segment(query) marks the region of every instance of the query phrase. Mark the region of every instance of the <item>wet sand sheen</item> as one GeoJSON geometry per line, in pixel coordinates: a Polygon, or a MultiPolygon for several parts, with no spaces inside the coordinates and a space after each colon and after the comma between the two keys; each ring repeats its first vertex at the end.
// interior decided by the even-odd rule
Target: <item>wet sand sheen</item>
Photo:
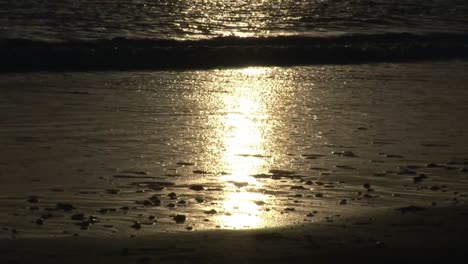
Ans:
{"type": "MultiPolygon", "coordinates": [[[[311,232],[321,232],[316,227],[358,226],[365,231],[375,225],[372,215],[384,215],[396,225],[413,214],[422,217],[412,221],[424,229],[432,230],[437,223],[446,223],[446,219],[418,222],[425,214],[439,215],[443,208],[464,208],[468,193],[466,119],[468,92],[465,88],[467,64],[453,62],[434,64],[382,64],[376,65],[281,68],[254,68],[227,70],[172,72],[85,73],[56,74],[46,73],[5,76],[0,81],[1,135],[0,188],[0,236],[5,239],[66,237],[119,238],[150,236],[166,231],[198,232],[217,229],[281,228],[306,224],[311,232]]],[[[399,239],[389,240],[382,224],[374,226],[376,237],[365,240],[393,245],[399,239]]],[[[463,227],[464,216],[454,213],[453,221],[463,227]]],[[[287,233],[298,238],[298,233],[287,233]]]]}

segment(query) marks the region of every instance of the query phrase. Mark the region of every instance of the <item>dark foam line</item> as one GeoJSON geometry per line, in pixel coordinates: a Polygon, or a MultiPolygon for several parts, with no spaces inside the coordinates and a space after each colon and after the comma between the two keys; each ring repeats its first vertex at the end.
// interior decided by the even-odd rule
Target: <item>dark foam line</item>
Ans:
{"type": "Polygon", "coordinates": [[[460,34],[437,33],[422,35],[403,33],[386,33],[369,35],[348,35],[325,37],[286,36],[254,38],[223,37],[204,40],[186,41],[155,39],[127,39],[119,38],[107,40],[56,42],[45,42],[17,39],[1,40],[0,45],[0,72],[51,70],[57,71],[68,70],[122,70],[153,69],[157,70],[226,67],[257,65],[283,66],[290,65],[325,64],[353,64],[375,62],[406,62],[426,60],[468,59],[468,35],[460,34]]]}

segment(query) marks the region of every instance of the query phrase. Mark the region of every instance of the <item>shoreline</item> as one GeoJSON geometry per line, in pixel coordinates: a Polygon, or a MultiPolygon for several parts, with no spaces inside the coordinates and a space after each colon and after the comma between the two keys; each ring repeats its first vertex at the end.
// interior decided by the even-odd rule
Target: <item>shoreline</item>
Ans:
{"type": "Polygon", "coordinates": [[[2,263],[30,263],[39,260],[49,263],[82,263],[86,261],[105,263],[211,263],[222,261],[226,263],[236,263],[240,261],[250,263],[285,263],[291,261],[318,261],[328,263],[339,261],[349,261],[349,258],[355,258],[361,263],[391,263],[397,261],[407,263],[439,263],[445,261],[455,261],[463,257],[468,245],[465,240],[468,235],[468,224],[465,207],[433,208],[424,212],[404,213],[391,213],[378,216],[368,216],[372,221],[368,223],[359,223],[354,219],[343,219],[335,222],[259,230],[245,230],[231,231],[227,230],[176,232],[163,232],[149,236],[144,235],[131,238],[107,238],[79,237],[40,239],[0,239],[1,257],[2,263]]]}

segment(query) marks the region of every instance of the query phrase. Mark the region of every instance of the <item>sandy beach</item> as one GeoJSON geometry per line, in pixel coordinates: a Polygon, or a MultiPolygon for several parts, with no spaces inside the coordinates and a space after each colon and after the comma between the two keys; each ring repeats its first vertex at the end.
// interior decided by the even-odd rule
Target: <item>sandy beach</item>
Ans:
{"type": "Polygon", "coordinates": [[[1,263],[153,263],[330,262],[355,260],[361,262],[456,262],[467,247],[468,148],[467,127],[468,99],[466,63],[453,61],[436,63],[380,64],[292,67],[260,67],[191,71],[21,73],[4,75],[0,79],[0,257],[1,263]]]}

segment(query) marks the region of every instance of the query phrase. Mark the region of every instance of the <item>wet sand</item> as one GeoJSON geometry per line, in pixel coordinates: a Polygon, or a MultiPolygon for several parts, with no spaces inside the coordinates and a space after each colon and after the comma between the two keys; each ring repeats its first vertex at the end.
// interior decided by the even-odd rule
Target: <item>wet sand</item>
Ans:
{"type": "Polygon", "coordinates": [[[416,261],[458,257],[456,249],[466,249],[468,177],[467,105],[468,99],[466,64],[459,62],[444,63],[276,68],[257,68],[225,70],[169,72],[35,73],[3,76],[0,82],[0,144],[0,230],[2,261],[27,262],[39,258],[52,263],[87,260],[117,263],[163,261],[169,262],[268,261],[275,263],[293,259],[305,261],[316,258],[325,261],[331,256],[343,260],[348,256],[375,256],[385,260],[414,257],[416,261]],[[226,252],[233,253],[226,261],[226,252]]]}
{"type": "Polygon", "coordinates": [[[130,238],[82,238],[78,237],[37,239],[9,239],[0,241],[2,252],[2,262],[7,263],[35,263],[39,260],[48,263],[81,263],[85,262],[100,263],[235,263],[243,262],[250,263],[280,263],[303,262],[335,263],[339,261],[357,261],[361,263],[444,263],[462,263],[466,258],[466,237],[468,233],[466,222],[466,207],[458,208],[431,209],[423,213],[391,213],[380,215],[369,215],[356,218],[342,219],[332,223],[308,224],[273,229],[233,231],[225,230],[190,232],[162,232],[155,235],[130,238]]]}

